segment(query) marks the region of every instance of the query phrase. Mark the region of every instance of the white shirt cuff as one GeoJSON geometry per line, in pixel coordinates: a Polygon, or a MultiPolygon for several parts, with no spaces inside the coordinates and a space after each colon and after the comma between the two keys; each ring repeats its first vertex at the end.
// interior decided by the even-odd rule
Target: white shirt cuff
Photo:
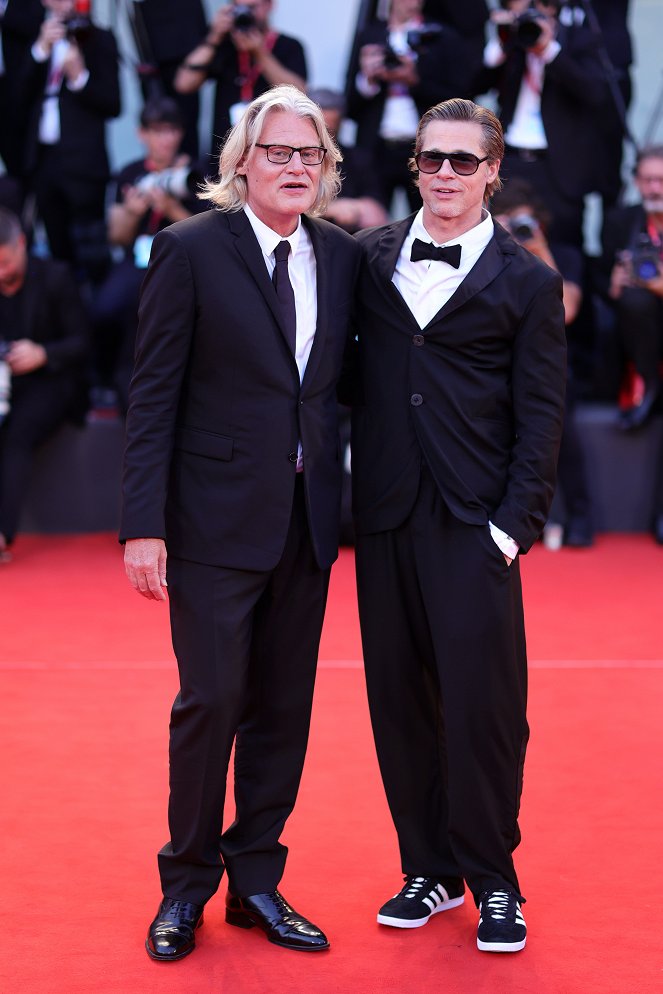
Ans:
{"type": "Polygon", "coordinates": [[[71,91],[77,92],[83,89],[88,82],[90,74],[87,68],[81,71],[74,81],[67,81],[67,88],[71,91]]]}
{"type": "Polygon", "coordinates": [[[506,54],[502,46],[497,38],[492,38],[487,43],[484,50],[483,60],[485,67],[494,68],[503,64],[506,59],[506,54]]]}
{"type": "Polygon", "coordinates": [[[355,82],[357,90],[363,98],[371,98],[376,96],[380,91],[380,86],[377,84],[371,83],[363,73],[357,73],[355,82]]]}
{"type": "Polygon", "coordinates": [[[32,58],[38,63],[43,63],[49,60],[51,54],[46,50],[37,42],[32,45],[31,52],[32,58]]]}
{"type": "Polygon", "coordinates": [[[544,64],[550,64],[557,56],[561,50],[561,46],[559,42],[553,39],[548,44],[545,49],[541,52],[539,56],[544,64]]]}
{"type": "Polygon", "coordinates": [[[491,536],[502,552],[511,560],[515,559],[519,552],[519,544],[506,533],[489,521],[489,525],[491,536]]]}

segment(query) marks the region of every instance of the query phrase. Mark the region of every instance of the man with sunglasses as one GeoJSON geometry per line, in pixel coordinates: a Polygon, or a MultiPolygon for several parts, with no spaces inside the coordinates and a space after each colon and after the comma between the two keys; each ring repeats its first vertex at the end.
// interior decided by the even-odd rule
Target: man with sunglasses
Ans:
{"type": "Polygon", "coordinates": [[[518,556],[527,551],[543,529],[552,495],[562,420],[565,371],[565,339],[560,277],[493,223],[484,203],[498,186],[504,146],[501,126],[493,113],[467,100],[451,99],[428,109],[419,123],[412,166],[423,202],[422,210],[404,220],[359,234],[365,255],[357,295],[357,346],[352,449],[358,592],[369,704],[381,773],[398,836],[405,886],[379,909],[379,924],[410,929],[463,902],[465,880],[480,910],[478,949],[510,953],[525,947],[526,929],[512,853],[519,841],[518,814],[527,737],[525,640],[518,556]]]}
{"type": "Polygon", "coordinates": [[[361,249],[350,235],[319,217],[339,188],[338,152],[325,127],[320,108],[295,87],[275,87],[252,102],[223,145],[218,182],[209,182],[204,197],[216,208],[170,226],[155,236],[141,297],[135,367],[129,397],[122,529],[127,574],[132,586],[148,599],[170,600],[171,628],[181,681],[170,724],[170,839],[158,855],[163,898],[147,936],[147,952],[154,961],[173,962],[192,952],[205,906],[227,870],[226,922],[242,928],[259,927],[274,944],[302,951],[321,951],[330,945],[322,931],[292,909],[278,890],[288,851],[279,838],[296,799],[305,755],[318,650],[331,564],[337,556],[342,468],[338,455],[337,381],[346,344],[350,306],[361,249]],[[234,742],[236,816],[230,827],[222,824],[227,772],[234,742]]]}

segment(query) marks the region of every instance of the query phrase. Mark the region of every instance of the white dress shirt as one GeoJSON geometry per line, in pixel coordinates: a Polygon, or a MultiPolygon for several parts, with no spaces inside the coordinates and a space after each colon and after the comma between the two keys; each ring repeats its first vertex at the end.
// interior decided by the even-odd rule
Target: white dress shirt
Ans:
{"type": "MultiPolygon", "coordinates": [[[[435,241],[424,226],[422,208],[416,215],[400,252],[392,280],[420,327],[425,328],[450,298],[474,266],[493,236],[494,227],[491,215],[484,208],[482,220],[471,229],[445,243],[435,241]],[[459,244],[461,248],[460,267],[456,269],[444,262],[437,260],[421,260],[413,263],[410,258],[412,245],[416,238],[438,245],[459,244]]],[[[502,552],[510,559],[515,559],[520,547],[510,536],[489,521],[492,537],[502,552]]]]}
{"type": "MultiPolygon", "coordinates": [[[[317,322],[317,265],[312,243],[309,235],[300,218],[296,231],[285,239],[259,219],[249,206],[245,205],[244,210],[255,234],[263,254],[268,273],[271,279],[275,266],[274,250],[281,241],[286,240],[290,243],[291,249],[288,258],[288,271],[295,298],[296,322],[296,344],[295,359],[302,382],[313,343],[317,322]]],[[[298,449],[298,472],[303,468],[303,456],[300,442],[298,449]]]]}

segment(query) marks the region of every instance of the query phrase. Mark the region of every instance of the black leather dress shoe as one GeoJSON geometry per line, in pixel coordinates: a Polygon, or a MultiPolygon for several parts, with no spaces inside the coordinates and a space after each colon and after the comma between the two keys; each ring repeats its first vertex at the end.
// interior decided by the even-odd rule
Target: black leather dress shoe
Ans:
{"type": "Polygon", "coordinates": [[[195,947],[195,931],[203,922],[203,906],[182,901],[163,898],[155,918],[149,928],[146,944],[146,950],[152,959],[164,962],[179,960],[192,952],[195,947]]]}
{"type": "Polygon", "coordinates": [[[256,925],[265,932],[269,941],[283,947],[304,951],[317,951],[327,949],[330,945],[323,932],[312,923],[300,915],[289,905],[278,891],[262,894],[241,898],[228,894],[226,900],[226,922],[239,927],[249,929],[256,925]]]}

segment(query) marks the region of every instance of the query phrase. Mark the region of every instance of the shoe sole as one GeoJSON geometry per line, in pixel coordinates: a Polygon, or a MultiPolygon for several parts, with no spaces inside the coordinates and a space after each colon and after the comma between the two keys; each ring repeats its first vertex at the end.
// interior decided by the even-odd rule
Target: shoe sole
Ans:
{"type": "Polygon", "coordinates": [[[493,943],[487,942],[483,942],[477,938],[477,946],[480,951],[507,953],[517,952],[523,950],[526,944],[526,939],[524,939],[519,942],[508,943],[504,942],[497,942],[493,943]]]}
{"type": "Polygon", "coordinates": [[[409,920],[405,919],[392,917],[378,913],[377,918],[378,924],[386,925],[392,927],[408,929],[422,927],[436,914],[452,909],[464,903],[464,895],[457,898],[444,902],[431,911],[430,914],[422,918],[409,920]]]}

